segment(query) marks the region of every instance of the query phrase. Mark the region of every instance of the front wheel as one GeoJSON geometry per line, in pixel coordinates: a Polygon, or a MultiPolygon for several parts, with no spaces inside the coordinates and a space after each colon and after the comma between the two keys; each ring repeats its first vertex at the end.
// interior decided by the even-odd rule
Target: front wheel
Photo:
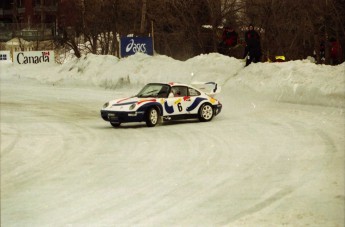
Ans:
{"type": "Polygon", "coordinates": [[[157,122],[158,124],[159,115],[157,109],[153,107],[151,107],[148,111],[146,117],[146,124],[148,127],[152,127],[156,126],[157,122]]]}
{"type": "Polygon", "coordinates": [[[119,122],[110,122],[111,125],[116,128],[120,126],[121,123],[119,122]]]}
{"type": "Polygon", "coordinates": [[[214,111],[211,105],[206,103],[202,105],[199,110],[198,117],[200,121],[205,122],[212,120],[212,119],[214,115],[214,111]]]}

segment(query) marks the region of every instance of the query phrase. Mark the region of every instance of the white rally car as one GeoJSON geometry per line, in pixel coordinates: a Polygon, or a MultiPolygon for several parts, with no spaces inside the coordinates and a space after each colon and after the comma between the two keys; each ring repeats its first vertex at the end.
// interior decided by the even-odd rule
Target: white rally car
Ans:
{"type": "Polygon", "coordinates": [[[162,120],[173,120],[197,118],[201,121],[209,121],[221,112],[222,104],[214,98],[214,95],[220,92],[220,88],[215,82],[209,82],[207,83],[200,83],[193,86],[175,83],[149,83],[135,96],[127,98],[113,100],[105,103],[101,111],[101,116],[104,120],[109,122],[114,127],[118,127],[121,123],[134,122],[140,122],[145,121],[148,127],[153,127],[162,120]]]}

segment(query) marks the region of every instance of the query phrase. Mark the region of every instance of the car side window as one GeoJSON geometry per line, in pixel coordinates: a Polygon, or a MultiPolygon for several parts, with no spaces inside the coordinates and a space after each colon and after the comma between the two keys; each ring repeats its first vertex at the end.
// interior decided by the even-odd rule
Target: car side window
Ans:
{"type": "Polygon", "coordinates": [[[174,97],[188,96],[188,91],[187,87],[183,86],[174,86],[173,88],[172,86],[172,91],[174,95],[174,97]]]}
{"type": "Polygon", "coordinates": [[[181,95],[182,96],[188,96],[188,88],[183,86],[184,87],[180,87],[181,95]]]}
{"type": "Polygon", "coordinates": [[[191,88],[188,88],[189,94],[191,96],[199,96],[200,94],[200,92],[195,89],[191,88]]]}
{"type": "Polygon", "coordinates": [[[174,97],[178,96],[178,92],[179,93],[176,87],[172,87],[171,89],[171,93],[172,93],[174,97]]]}

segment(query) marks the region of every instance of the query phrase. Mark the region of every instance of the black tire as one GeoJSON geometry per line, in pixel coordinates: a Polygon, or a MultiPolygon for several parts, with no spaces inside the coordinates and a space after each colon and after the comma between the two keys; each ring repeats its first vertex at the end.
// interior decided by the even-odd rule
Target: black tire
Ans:
{"type": "Polygon", "coordinates": [[[151,109],[150,107],[146,113],[146,124],[148,127],[152,127],[156,126],[159,120],[159,113],[157,109],[153,107],[151,107],[151,109]]]}
{"type": "Polygon", "coordinates": [[[119,122],[110,122],[111,125],[116,128],[120,126],[122,124],[119,122]]]}
{"type": "Polygon", "coordinates": [[[198,117],[201,122],[204,122],[211,121],[214,115],[214,111],[213,107],[210,104],[206,103],[204,104],[200,107],[198,114],[198,117]]]}

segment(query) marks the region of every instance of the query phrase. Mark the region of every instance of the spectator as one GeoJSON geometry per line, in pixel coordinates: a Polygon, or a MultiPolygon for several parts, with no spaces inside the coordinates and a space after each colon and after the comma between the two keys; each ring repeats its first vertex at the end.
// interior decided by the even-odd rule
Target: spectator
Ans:
{"type": "Polygon", "coordinates": [[[244,58],[246,58],[246,66],[253,62],[256,63],[260,61],[261,55],[261,50],[260,37],[258,33],[254,30],[254,26],[251,24],[250,23],[248,30],[245,34],[245,40],[246,44],[244,58]]]}
{"type": "Polygon", "coordinates": [[[222,40],[220,44],[219,45],[219,52],[223,54],[227,52],[225,50],[229,48],[234,47],[237,45],[238,38],[238,34],[237,33],[234,29],[234,28],[230,26],[231,27],[225,27],[222,36],[222,40]]]}
{"type": "Polygon", "coordinates": [[[225,27],[225,31],[224,29],[222,36],[222,41],[226,46],[231,47],[235,47],[233,46],[237,45],[238,35],[233,28],[234,27],[225,27]]]}
{"type": "Polygon", "coordinates": [[[335,38],[331,38],[330,41],[330,64],[332,65],[336,65],[340,63],[341,55],[341,47],[339,43],[335,38]]]}
{"type": "Polygon", "coordinates": [[[325,46],[326,46],[324,38],[322,38],[320,42],[320,61],[324,63],[325,59],[325,48],[326,50],[325,46]]]}

